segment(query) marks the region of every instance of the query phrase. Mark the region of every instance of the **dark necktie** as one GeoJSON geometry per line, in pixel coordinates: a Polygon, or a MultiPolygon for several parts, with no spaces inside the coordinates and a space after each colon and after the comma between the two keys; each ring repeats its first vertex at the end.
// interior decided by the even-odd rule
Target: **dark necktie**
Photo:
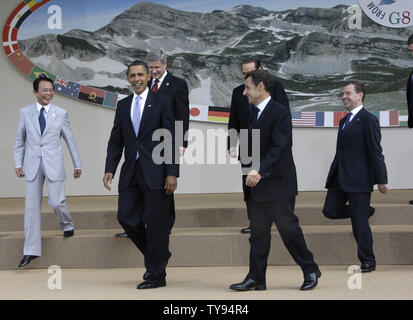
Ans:
{"type": "Polygon", "coordinates": [[[250,114],[250,128],[252,128],[255,124],[256,123],[259,110],[260,109],[255,106],[252,106],[252,110],[250,114]]]}
{"type": "Polygon", "coordinates": [[[160,80],[156,79],[154,84],[152,88],[153,93],[154,92],[158,92],[158,85],[159,81],[160,80]]]}
{"type": "Polygon", "coordinates": [[[39,119],[39,123],[41,132],[41,136],[43,133],[46,125],[46,121],[44,115],[45,108],[43,106],[40,111],[39,119]]]}
{"type": "Polygon", "coordinates": [[[342,130],[346,129],[349,125],[350,123],[350,119],[352,114],[351,112],[349,113],[348,114],[346,118],[346,120],[343,126],[342,130]]]}

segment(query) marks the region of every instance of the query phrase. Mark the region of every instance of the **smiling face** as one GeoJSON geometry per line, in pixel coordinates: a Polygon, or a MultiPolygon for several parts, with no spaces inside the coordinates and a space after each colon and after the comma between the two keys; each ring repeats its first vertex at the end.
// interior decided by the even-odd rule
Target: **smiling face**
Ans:
{"type": "Polygon", "coordinates": [[[256,87],[250,75],[245,81],[245,88],[243,94],[243,95],[247,96],[248,100],[249,103],[255,106],[256,106],[263,100],[262,96],[263,84],[261,81],[256,87]]]}
{"type": "Polygon", "coordinates": [[[345,107],[347,111],[351,111],[361,105],[362,105],[363,94],[362,92],[358,93],[357,93],[354,85],[352,84],[351,84],[344,87],[342,93],[342,100],[345,107]]]}
{"type": "Polygon", "coordinates": [[[129,67],[128,76],[128,81],[136,94],[140,94],[146,89],[148,85],[148,81],[150,80],[151,76],[147,72],[144,66],[142,65],[135,65],[129,67]]]}
{"type": "Polygon", "coordinates": [[[50,104],[54,96],[53,84],[50,81],[43,81],[43,80],[39,82],[38,90],[33,92],[36,97],[39,104],[43,106],[50,104]]]}
{"type": "Polygon", "coordinates": [[[148,64],[151,76],[155,79],[157,79],[159,80],[164,74],[166,70],[167,64],[168,63],[163,63],[160,61],[149,61],[148,64]]]}

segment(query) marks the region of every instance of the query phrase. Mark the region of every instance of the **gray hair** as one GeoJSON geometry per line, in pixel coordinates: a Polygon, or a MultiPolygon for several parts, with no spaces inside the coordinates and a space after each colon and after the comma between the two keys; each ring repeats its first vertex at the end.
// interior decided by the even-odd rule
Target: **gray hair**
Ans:
{"type": "Polygon", "coordinates": [[[167,56],[162,49],[158,49],[160,50],[152,50],[147,54],[146,58],[147,62],[157,61],[161,61],[161,63],[166,64],[167,62],[167,56]]]}

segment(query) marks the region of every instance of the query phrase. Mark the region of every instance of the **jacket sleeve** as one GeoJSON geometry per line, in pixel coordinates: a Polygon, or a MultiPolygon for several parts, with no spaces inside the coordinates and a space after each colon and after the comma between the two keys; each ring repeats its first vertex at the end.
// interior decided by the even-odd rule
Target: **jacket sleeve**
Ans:
{"type": "Polygon", "coordinates": [[[366,141],[370,163],[372,167],[374,175],[374,183],[381,184],[387,184],[388,182],[387,172],[383,154],[382,153],[382,148],[380,144],[381,140],[380,126],[378,121],[375,117],[371,120],[367,121],[365,132],[366,141]]]}
{"type": "Polygon", "coordinates": [[[180,80],[178,90],[174,98],[175,115],[176,121],[183,121],[183,147],[187,148],[188,142],[185,138],[185,134],[189,128],[189,106],[188,87],[186,81],[180,80]]]}
{"type": "MultiPolygon", "coordinates": [[[[161,116],[161,120],[162,128],[167,130],[170,134],[171,142],[172,146],[165,146],[165,150],[170,150],[172,154],[171,153],[171,157],[166,165],[166,175],[169,175],[179,177],[179,150],[175,149],[180,146],[175,146],[175,118],[173,113],[172,102],[169,97],[165,96],[164,98],[164,102],[161,116]]],[[[168,157],[165,158],[168,159],[168,157]]]]}
{"type": "Polygon", "coordinates": [[[272,96],[273,99],[280,104],[286,106],[289,110],[290,108],[288,97],[283,86],[280,82],[276,81],[274,81],[274,86],[272,96]]]}
{"type": "Polygon", "coordinates": [[[73,162],[74,168],[79,169],[82,167],[80,156],[77,148],[71,128],[67,112],[65,110],[64,115],[64,120],[62,132],[62,135],[67,145],[73,162]]]}
{"type": "Polygon", "coordinates": [[[124,147],[124,143],[122,133],[121,121],[120,116],[120,106],[118,105],[115,115],[114,123],[108,143],[107,150],[107,154],[105,166],[105,173],[112,173],[114,176],[118,165],[121,158],[124,147]]]}
{"type": "Polygon", "coordinates": [[[14,157],[14,162],[15,168],[19,167],[23,167],[24,161],[25,145],[26,133],[23,110],[21,110],[20,113],[18,124],[16,137],[13,151],[14,157]]]}
{"type": "Polygon", "coordinates": [[[238,120],[236,96],[237,95],[236,90],[237,89],[234,89],[232,94],[229,119],[228,126],[227,150],[228,149],[229,151],[230,147],[236,147],[236,146],[238,142],[238,136],[240,129],[239,120],[238,120]],[[237,134],[233,136],[229,133],[231,132],[235,133],[235,130],[237,134]]]}

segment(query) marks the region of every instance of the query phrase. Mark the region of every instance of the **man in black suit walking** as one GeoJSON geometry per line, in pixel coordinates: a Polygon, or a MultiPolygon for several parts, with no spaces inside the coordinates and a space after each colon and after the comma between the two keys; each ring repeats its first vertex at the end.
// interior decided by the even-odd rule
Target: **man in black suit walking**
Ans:
{"type": "MultiPolygon", "coordinates": [[[[406,93],[408,109],[408,126],[409,128],[413,128],[413,71],[412,71],[409,76],[407,83],[407,88],[406,93]]],[[[410,51],[411,51],[413,57],[413,33],[408,39],[407,43],[410,51]]],[[[413,205],[413,199],[408,202],[413,205]]]]}
{"type": "MultiPolygon", "coordinates": [[[[248,98],[243,94],[245,89],[245,84],[242,84],[233,90],[231,102],[230,115],[228,125],[228,130],[232,129],[236,130],[239,136],[241,128],[247,130],[249,125],[249,119],[252,107],[248,102],[248,98]]],[[[271,94],[272,99],[278,103],[285,106],[289,109],[289,101],[283,86],[280,82],[274,79],[273,82],[273,87],[271,94]]],[[[241,71],[244,78],[248,72],[255,70],[261,70],[262,68],[260,61],[254,58],[244,60],[241,64],[241,71]]],[[[228,143],[229,153],[231,157],[236,158],[236,145],[239,139],[229,139],[228,143]]],[[[250,233],[251,226],[241,229],[241,233],[245,234],[250,233]]],[[[250,221],[250,215],[247,209],[248,218],[250,221]]]]}
{"type": "Polygon", "coordinates": [[[108,144],[103,184],[110,191],[110,186],[123,152],[125,160],[120,173],[119,185],[118,220],[128,235],[144,256],[146,271],[144,275],[144,282],[138,285],[137,289],[145,289],[161,287],[166,285],[166,266],[171,255],[169,251],[169,210],[171,195],[176,188],[179,174],[179,165],[174,163],[175,159],[174,120],[172,102],[169,97],[154,93],[148,89],[148,82],[150,78],[149,69],[145,62],[136,61],[128,66],[127,76],[134,93],[118,103],[113,126],[108,144]],[[153,139],[153,134],[159,129],[164,129],[163,148],[159,148],[159,142],[153,139]],[[163,149],[163,154],[154,154],[154,150],[163,149]]]}
{"type": "MultiPolygon", "coordinates": [[[[246,74],[244,94],[248,97],[248,102],[254,106],[250,123],[249,138],[252,142],[249,147],[248,158],[253,158],[247,175],[243,177],[244,184],[244,196],[251,219],[250,254],[250,263],[249,272],[243,282],[231,285],[230,289],[239,291],[256,290],[266,290],[266,269],[271,240],[271,226],[274,221],[283,242],[291,255],[304,272],[304,282],[299,290],[310,290],[316,287],[321,273],[317,265],[314,261],[312,253],[308,250],[303,234],[294,211],[297,188],[297,180],[295,167],[292,154],[292,129],[291,114],[288,108],[274,101],[270,95],[272,91],[273,79],[269,72],[264,70],[255,70],[246,74]],[[259,154],[254,154],[255,147],[253,137],[257,131],[253,129],[258,129],[259,143],[259,154]]],[[[241,164],[246,162],[244,152],[241,151],[241,164]]]]}
{"type": "Polygon", "coordinates": [[[325,216],[332,219],[338,219],[351,218],[353,232],[358,248],[358,257],[361,262],[361,272],[370,272],[375,270],[376,262],[373,250],[373,239],[368,218],[374,214],[374,208],[370,207],[371,194],[374,185],[378,183],[378,189],[383,193],[387,193],[387,173],[380,143],[381,139],[380,126],[377,118],[363,107],[366,90],[362,83],[354,81],[346,84],[342,92],[342,100],[346,109],[350,113],[340,121],[337,141],[336,154],[327,177],[326,188],[328,189],[323,210],[325,216]]]}
{"type": "MultiPolygon", "coordinates": [[[[174,76],[171,72],[167,71],[167,55],[161,50],[154,50],[149,52],[146,58],[151,77],[149,86],[151,91],[158,92],[171,98],[173,103],[173,110],[175,117],[176,130],[178,139],[175,143],[179,146],[180,154],[183,155],[187,147],[188,143],[185,139],[185,134],[188,130],[189,126],[189,108],[188,87],[186,81],[174,76]]],[[[170,219],[170,230],[173,226],[175,221],[175,206],[173,196],[171,196],[170,219]]],[[[127,232],[115,234],[116,237],[121,239],[128,238],[127,232]]]]}

